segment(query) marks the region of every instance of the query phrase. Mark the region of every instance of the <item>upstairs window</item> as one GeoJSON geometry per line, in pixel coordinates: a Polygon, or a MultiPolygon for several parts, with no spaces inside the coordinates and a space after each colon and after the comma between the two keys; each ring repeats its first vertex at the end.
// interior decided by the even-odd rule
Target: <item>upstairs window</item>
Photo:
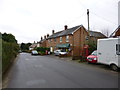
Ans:
{"type": "Polygon", "coordinates": [[[56,42],[56,38],[54,38],[54,42],[56,42]]]}
{"type": "Polygon", "coordinates": [[[62,42],[62,37],[60,37],[60,42],[62,42]]]}
{"type": "Polygon", "coordinates": [[[69,36],[66,36],[66,42],[69,42],[69,36]]]}

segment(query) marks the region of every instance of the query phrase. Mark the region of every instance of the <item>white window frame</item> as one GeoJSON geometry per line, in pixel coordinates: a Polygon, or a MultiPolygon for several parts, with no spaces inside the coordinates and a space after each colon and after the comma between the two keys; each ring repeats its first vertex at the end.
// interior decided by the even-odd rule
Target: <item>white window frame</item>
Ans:
{"type": "Polygon", "coordinates": [[[69,42],[69,36],[67,34],[66,38],[66,42],[69,42]]]}
{"type": "Polygon", "coordinates": [[[62,42],[62,37],[60,37],[60,42],[62,42]]]}

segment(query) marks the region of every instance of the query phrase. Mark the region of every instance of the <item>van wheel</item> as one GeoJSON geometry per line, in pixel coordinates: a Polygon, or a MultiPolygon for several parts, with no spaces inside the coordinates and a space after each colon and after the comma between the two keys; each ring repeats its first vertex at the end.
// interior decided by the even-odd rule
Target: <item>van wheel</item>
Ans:
{"type": "Polygon", "coordinates": [[[118,71],[118,67],[116,65],[112,64],[111,67],[112,70],[114,71],[118,71]]]}

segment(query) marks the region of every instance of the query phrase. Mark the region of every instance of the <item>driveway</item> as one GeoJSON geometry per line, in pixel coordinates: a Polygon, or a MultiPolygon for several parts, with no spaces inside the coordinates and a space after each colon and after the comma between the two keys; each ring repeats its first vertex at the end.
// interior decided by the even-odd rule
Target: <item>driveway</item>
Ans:
{"type": "Polygon", "coordinates": [[[25,53],[21,53],[18,57],[11,70],[10,71],[8,78],[8,83],[7,88],[118,88],[118,73],[112,71],[94,67],[95,66],[84,64],[80,64],[72,61],[68,59],[69,60],[65,60],[65,58],[61,58],[52,56],[32,56],[31,54],[25,53]]]}

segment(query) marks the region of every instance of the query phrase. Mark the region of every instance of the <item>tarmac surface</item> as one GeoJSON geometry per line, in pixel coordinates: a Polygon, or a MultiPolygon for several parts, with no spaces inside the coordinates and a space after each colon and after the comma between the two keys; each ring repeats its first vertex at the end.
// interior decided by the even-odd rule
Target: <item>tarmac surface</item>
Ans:
{"type": "Polygon", "coordinates": [[[6,87],[9,88],[118,88],[118,81],[119,77],[118,76],[118,72],[110,71],[112,70],[102,68],[95,65],[90,64],[77,63],[73,61],[70,60],[70,58],[60,58],[56,56],[49,55],[45,56],[32,56],[31,54],[25,53],[20,53],[20,55],[18,56],[16,61],[12,67],[7,78],[7,82],[6,87]]]}

